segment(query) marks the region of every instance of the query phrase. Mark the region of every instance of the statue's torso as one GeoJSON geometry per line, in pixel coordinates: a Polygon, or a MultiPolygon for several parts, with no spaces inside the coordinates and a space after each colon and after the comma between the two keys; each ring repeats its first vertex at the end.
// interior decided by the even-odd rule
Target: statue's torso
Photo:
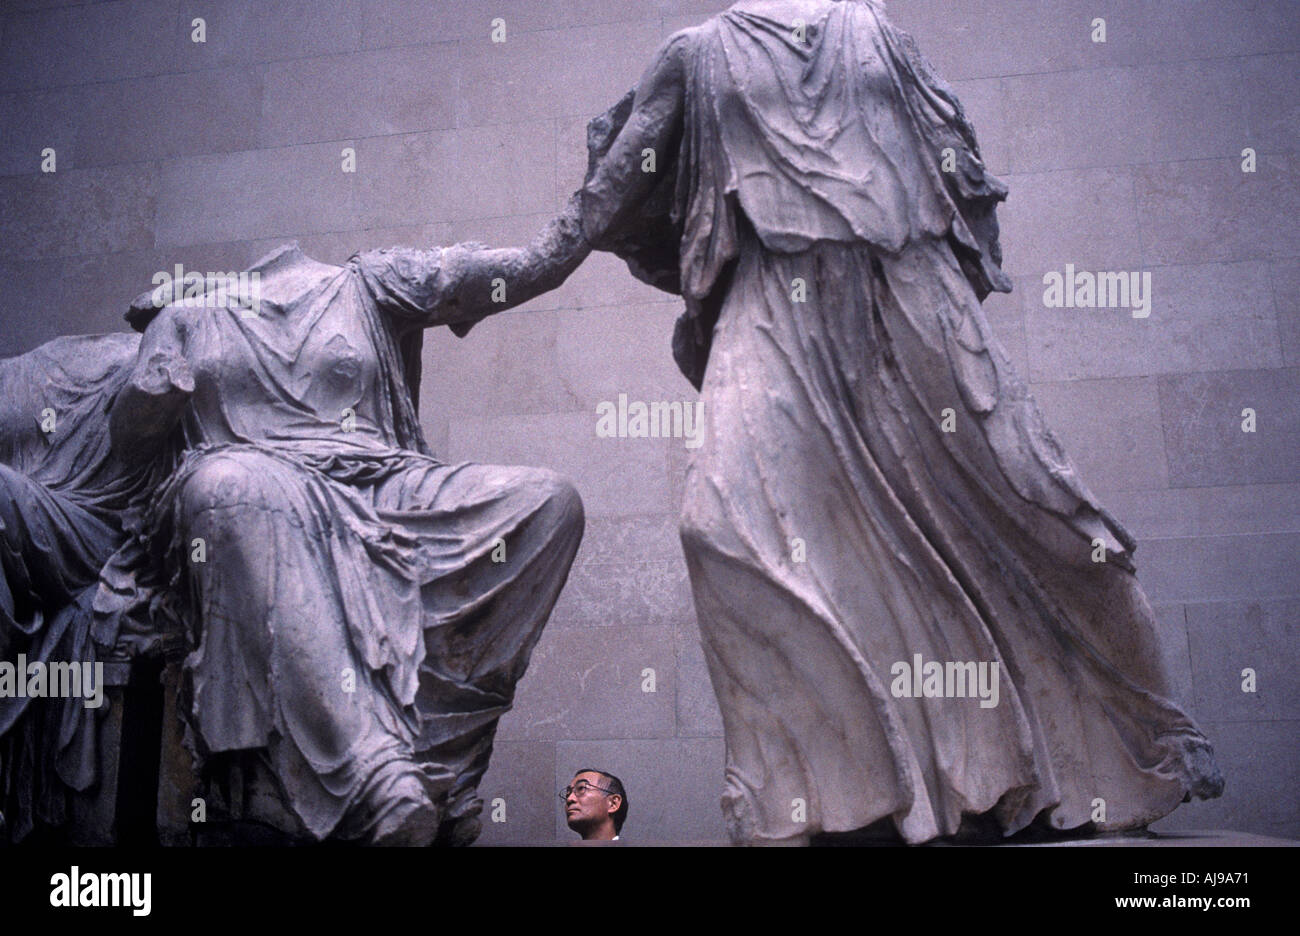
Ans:
{"type": "Polygon", "coordinates": [[[195,308],[183,310],[186,354],[194,373],[195,388],[186,417],[186,429],[194,443],[248,442],[290,447],[303,443],[336,445],[342,450],[390,450],[399,446],[380,404],[384,384],[379,357],[353,276],[347,269],[314,264],[312,270],[273,271],[264,281],[260,314],[225,308],[195,308]]]}

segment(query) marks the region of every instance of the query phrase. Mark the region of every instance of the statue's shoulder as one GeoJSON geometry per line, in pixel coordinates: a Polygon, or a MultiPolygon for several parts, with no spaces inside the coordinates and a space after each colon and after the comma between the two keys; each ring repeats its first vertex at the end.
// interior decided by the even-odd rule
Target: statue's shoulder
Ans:
{"type": "Polygon", "coordinates": [[[716,22],[723,13],[701,24],[687,27],[670,34],[661,47],[660,57],[670,56],[680,58],[686,58],[703,41],[714,32],[716,22]]]}
{"type": "Polygon", "coordinates": [[[259,301],[268,301],[288,307],[318,289],[322,283],[347,272],[349,268],[317,260],[303,252],[296,240],[276,248],[255,262],[242,277],[247,275],[259,301]]]}
{"type": "Polygon", "coordinates": [[[319,272],[326,270],[337,270],[341,268],[333,264],[322,262],[308,256],[301,248],[297,240],[278,246],[260,258],[249,267],[248,273],[257,272],[263,276],[281,275],[286,273],[319,272]]]}

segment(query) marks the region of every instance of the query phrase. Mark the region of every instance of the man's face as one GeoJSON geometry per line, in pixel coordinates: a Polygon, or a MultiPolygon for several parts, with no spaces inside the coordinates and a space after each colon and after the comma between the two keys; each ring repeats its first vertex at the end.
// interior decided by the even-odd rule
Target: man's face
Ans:
{"type": "Polygon", "coordinates": [[[608,779],[593,771],[585,771],[576,775],[571,782],[572,789],[565,801],[566,820],[570,829],[580,833],[601,823],[605,817],[616,811],[619,804],[619,798],[603,792],[597,788],[608,787],[608,779]]]}

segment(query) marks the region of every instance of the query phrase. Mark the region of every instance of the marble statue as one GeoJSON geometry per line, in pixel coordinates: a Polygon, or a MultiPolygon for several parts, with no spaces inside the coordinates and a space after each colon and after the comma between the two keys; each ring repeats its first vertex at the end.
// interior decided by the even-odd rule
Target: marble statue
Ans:
{"type": "Polygon", "coordinates": [[[43,607],[67,602],[86,584],[84,625],[111,634],[180,629],[187,652],[181,689],[187,746],[203,769],[236,752],[257,752],[284,800],[287,835],[378,844],[466,844],[479,833],[477,784],[486,768],[495,731],[568,573],[583,532],[582,502],[570,483],[545,469],[444,463],[432,457],[416,417],[422,330],[443,324],[462,336],[479,320],[557,286],[587,255],[575,201],[526,248],[493,250],[473,243],[432,250],[397,248],[360,253],[342,267],[315,262],[294,244],[274,251],[248,270],[258,295],[189,293],[182,281],[145,293],[131,305],[127,320],[143,334],[137,349],[124,335],[109,387],[87,404],[100,418],[86,429],[100,459],[134,484],[109,505],[134,510],[120,528],[101,530],[91,504],[66,507],[17,470],[0,473],[0,516],[17,538],[33,517],[47,525],[69,583],[34,582],[12,547],[1,555],[5,597],[20,586],[34,598],[26,612],[4,602],[4,633],[36,633],[43,607]]]}
{"type": "Polygon", "coordinates": [[[37,827],[61,827],[70,820],[68,791],[86,792],[100,781],[96,733],[106,709],[94,668],[117,646],[143,651],[153,640],[146,632],[118,631],[119,618],[95,619],[94,608],[102,568],[127,540],[126,526],[166,475],[166,458],[127,462],[112,450],[107,430],[108,406],[126,381],[140,344],[137,334],[61,337],[25,354],[0,361],[0,812],[6,817],[0,840],[23,840],[37,827]],[[92,687],[79,677],[76,692],[49,697],[54,687],[33,678],[50,665],[91,667],[92,687]]]}
{"type": "Polygon", "coordinates": [[[904,842],[920,843],[994,821],[998,832],[1139,829],[1192,797],[1218,796],[1223,786],[1207,739],[1170,698],[1156,621],[1135,576],[1134,539],[1085,486],[989,328],[981,303],[990,291],[1006,291],[995,210],[1008,188],[985,170],[972,126],[955,96],[874,0],[748,0],[666,41],[635,91],[588,127],[589,169],[583,196],[583,230],[595,248],[622,256],[636,276],[686,300],[672,343],[676,360],[703,400],[707,437],[689,463],[680,527],[706,658],[727,736],[723,811],[735,842],[795,841],[887,823],[904,842]]]}
{"type": "MultiPolygon", "coordinates": [[[[973,129],[956,98],[874,0],[746,0],[666,42],[636,89],[588,127],[588,176],[580,193],[528,248],[498,251],[476,244],[363,252],[341,267],[316,262],[290,244],[254,264],[258,297],[147,291],[127,313],[136,335],[66,338],[0,364],[0,660],[98,662],[101,653],[148,653],[168,639],[184,648],[179,692],[187,748],[209,774],[250,751],[275,782],[287,835],[378,844],[469,843],[479,832],[477,791],[497,727],[567,576],[584,529],[576,490],[550,470],[439,462],[424,442],[416,415],[423,329],[445,324],[456,333],[559,284],[593,248],[616,253],[638,278],[685,299],[672,354],[704,402],[705,436],[687,471],[681,531],[705,655],[727,734],[723,810],[735,842],[787,842],[884,824],[912,844],[992,825],[998,832],[1139,829],[1191,798],[1219,796],[1223,786],[1208,739],[1173,702],[1155,619],[1136,577],[1134,538],[1085,486],[989,328],[981,301],[1012,286],[1002,269],[996,209],[1008,189],[985,170],[973,129]]],[[[0,664],[0,790],[11,835],[63,821],[61,789],[86,790],[94,781],[95,711],[73,699],[42,707],[6,691],[0,664]]]]}

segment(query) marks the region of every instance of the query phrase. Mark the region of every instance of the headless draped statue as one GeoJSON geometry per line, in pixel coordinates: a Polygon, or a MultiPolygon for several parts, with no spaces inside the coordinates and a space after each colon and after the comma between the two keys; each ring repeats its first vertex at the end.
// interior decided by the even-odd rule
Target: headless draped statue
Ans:
{"type": "MultiPolygon", "coordinates": [[[[0,470],[1,650],[65,646],[91,660],[96,637],[109,648],[176,631],[184,651],[178,710],[185,721],[185,743],[204,775],[251,764],[272,777],[281,808],[268,814],[281,833],[308,840],[343,839],[373,844],[467,844],[479,830],[477,784],[488,764],[495,730],[563,585],[583,533],[582,503],[572,485],[546,469],[442,463],[429,452],[416,418],[422,329],[445,324],[462,336],[478,320],[557,286],[587,255],[575,202],[527,248],[494,250],[472,243],[441,249],[394,248],[358,254],[342,267],[315,262],[293,244],[274,251],[247,271],[259,295],[185,293],[184,282],[141,295],[127,315],[143,338],[84,339],[75,350],[113,359],[111,367],[64,368],[68,405],[87,441],[46,471],[0,470]]],[[[93,745],[70,750],[56,723],[25,744],[26,754],[93,766],[93,745]]],[[[8,771],[11,789],[30,795],[40,779],[8,771]]],[[[10,704],[0,708],[5,728],[29,714],[10,704]]],[[[87,771],[61,770],[66,783],[84,789],[87,771]]],[[[82,727],[89,717],[70,709],[64,724],[82,727]]],[[[54,810],[38,811],[30,820],[58,821],[54,810]]]]}
{"type": "Polygon", "coordinates": [[[990,329],[980,301],[1012,286],[1002,271],[995,208],[1008,189],[984,169],[973,130],[957,99],[874,1],[750,0],[667,40],[635,92],[591,124],[583,222],[594,247],[618,253],[637,277],[686,299],[672,350],[703,400],[707,435],[688,467],[681,530],[706,659],[727,735],[723,810],[736,842],[796,840],[884,823],[909,844],[958,833],[966,819],[1009,835],[1026,828],[1129,830],[1161,818],[1189,797],[1216,797],[1223,787],[1207,739],[1169,697],[1155,620],[1135,576],[1134,539],[1086,488],[990,329]],[[657,155],[657,172],[643,172],[646,151],[657,155]]]}

